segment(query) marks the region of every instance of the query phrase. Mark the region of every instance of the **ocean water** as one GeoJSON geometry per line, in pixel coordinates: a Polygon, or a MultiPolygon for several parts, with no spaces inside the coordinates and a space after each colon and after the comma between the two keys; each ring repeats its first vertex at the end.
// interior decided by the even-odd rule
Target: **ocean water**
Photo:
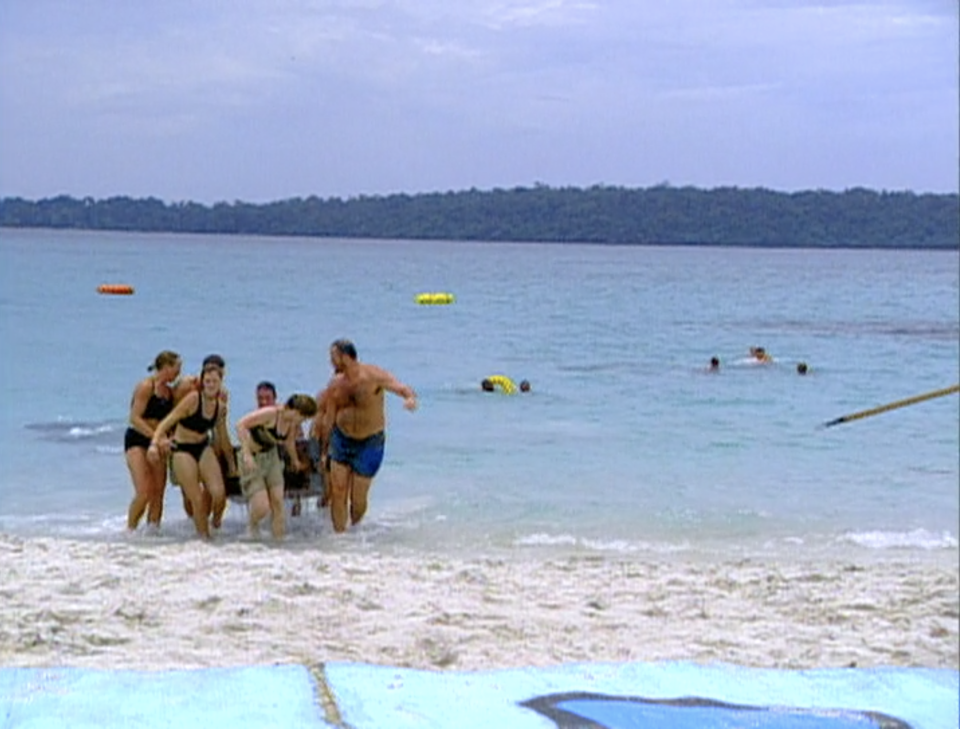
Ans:
{"type": "MultiPolygon", "coordinates": [[[[562,553],[680,555],[864,555],[956,553],[960,515],[960,397],[951,395],[827,429],[817,426],[839,416],[955,384],[960,378],[960,263],[957,252],[820,250],[451,243],[5,230],[0,231],[0,339],[3,343],[0,425],[0,532],[107,540],[124,538],[125,513],[132,491],[121,446],[131,391],[159,350],[177,350],[191,373],[211,351],[226,357],[232,424],[254,406],[254,386],[261,378],[276,381],[281,395],[320,390],[329,377],[328,345],[339,336],[354,339],[362,360],[382,365],[419,391],[420,409],[409,414],[390,396],[386,460],[374,484],[366,522],[347,536],[332,535],[328,514],[308,505],[283,547],[502,557],[562,553]],[[531,394],[481,393],[479,380],[494,373],[532,381],[531,394]],[[453,292],[457,301],[449,306],[417,306],[414,295],[430,291],[453,292]],[[134,297],[98,296],[96,286],[117,281],[136,286],[134,297]],[[748,362],[748,346],[764,345],[776,362],[764,367],[748,362]],[[713,354],[723,361],[719,374],[704,371],[713,354]],[[811,366],[806,378],[794,371],[801,359],[811,366]]],[[[172,486],[167,492],[162,540],[191,540],[192,527],[172,486]]],[[[234,503],[219,539],[225,547],[244,534],[244,507],[234,503]]]]}

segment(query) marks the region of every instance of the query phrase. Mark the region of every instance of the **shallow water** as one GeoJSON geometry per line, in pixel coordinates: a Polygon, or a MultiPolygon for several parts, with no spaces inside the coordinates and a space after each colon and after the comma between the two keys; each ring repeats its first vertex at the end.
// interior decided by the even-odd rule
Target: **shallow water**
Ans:
{"type": "MultiPolygon", "coordinates": [[[[368,519],[354,534],[338,540],[313,508],[292,523],[288,549],[300,544],[388,553],[507,554],[766,554],[917,553],[958,550],[958,396],[952,395],[824,430],[816,426],[835,417],[956,383],[960,358],[958,253],[924,251],[779,250],[326,240],[9,230],[0,230],[0,332],[4,345],[0,424],[4,473],[0,480],[0,530],[17,534],[119,539],[131,491],[121,445],[131,390],[160,349],[177,349],[191,372],[210,351],[225,355],[232,398],[231,424],[253,406],[253,385],[264,377],[276,382],[281,394],[318,391],[330,374],[326,347],[338,336],[355,340],[362,359],[385,366],[418,390],[422,407],[410,415],[391,397],[386,460],[373,488],[368,519]],[[496,373],[533,382],[533,393],[511,396],[481,393],[479,380],[496,373]],[[417,306],[414,295],[426,291],[453,291],[457,302],[448,306],[417,306]],[[98,283],[127,282],[137,287],[132,297],[97,296],[98,283]],[[747,359],[749,345],[764,345],[777,361],[768,367],[747,359]],[[712,354],[723,360],[719,374],[703,371],[712,354]],[[805,378],[793,369],[801,359],[812,367],[805,378]]],[[[175,489],[169,489],[162,542],[191,535],[175,489]]],[[[238,539],[243,531],[243,507],[233,505],[221,539],[238,539]]]]}

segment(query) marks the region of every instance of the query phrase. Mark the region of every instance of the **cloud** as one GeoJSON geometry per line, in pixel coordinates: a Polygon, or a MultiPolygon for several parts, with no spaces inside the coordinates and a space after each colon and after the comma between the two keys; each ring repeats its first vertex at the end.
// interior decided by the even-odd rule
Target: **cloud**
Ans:
{"type": "Polygon", "coordinates": [[[565,0],[541,0],[537,2],[521,1],[492,3],[481,9],[483,23],[494,29],[500,29],[522,27],[565,27],[580,25],[586,22],[587,17],[600,9],[600,3],[582,2],[569,2],[565,0]]]}
{"type": "Polygon", "coordinates": [[[203,195],[269,198],[284,191],[348,193],[543,182],[553,184],[642,184],[651,182],[840,186],[852,183],[880,186],[957,187],[957,9],[939,0],[882,0],[878,3],[789,0],[476,0],[417,1],[241,0],[229,6],[174,0],[159,4],[38,0],[32,3],[5,3],[0,11],[0,158],[0,192],[51,187],[60,175],[89,188],[105,177],[119,187],[163,190],[210,187],[203,195]],[[792,159],[793,150],[814,142],[819,149],[844,150],[845,168],[828,160],[792,159]],[[99,178],[77,167],[77,147],[84,148],[99,178]],[[251,150],[264,155],[259,167],[237,161],[251,150]],[[141,161],[141,174],[118,165],[132,157],[141,161]],[[789,158],[795,171],[774,168],[768,161],[789,158]],[[890,160],[880,165],[872,156],[885,149],[890,160]]]}

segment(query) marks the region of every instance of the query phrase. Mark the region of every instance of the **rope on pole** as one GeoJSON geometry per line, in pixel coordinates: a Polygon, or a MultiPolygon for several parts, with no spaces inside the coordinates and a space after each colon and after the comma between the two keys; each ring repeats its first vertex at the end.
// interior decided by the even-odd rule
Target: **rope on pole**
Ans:
{"type": "Polygon", "coordinates": [[[960,391],[960,383],[956,385],[900,400],[873,408],[842,416],[827,422],[821,426],[825,428],[871,416],[931,399],[948,395],[960,391]]]}

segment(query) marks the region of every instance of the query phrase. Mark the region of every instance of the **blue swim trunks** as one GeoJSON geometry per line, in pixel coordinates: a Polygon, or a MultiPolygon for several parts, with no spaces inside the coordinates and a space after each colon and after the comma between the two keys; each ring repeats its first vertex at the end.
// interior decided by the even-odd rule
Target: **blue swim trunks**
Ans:
{"type": "Polygon", "coordinates": [[[332,461],[344,464],[350,467],[356,474],[366,478],[374,478],[383,461],[385,446],[385,433],[382,431],[363,439],[355,439],[343,434],[338,427],[334,426],[330,436],[329,447],[329,454],[332,461]]]}

